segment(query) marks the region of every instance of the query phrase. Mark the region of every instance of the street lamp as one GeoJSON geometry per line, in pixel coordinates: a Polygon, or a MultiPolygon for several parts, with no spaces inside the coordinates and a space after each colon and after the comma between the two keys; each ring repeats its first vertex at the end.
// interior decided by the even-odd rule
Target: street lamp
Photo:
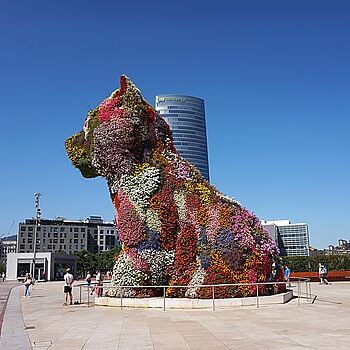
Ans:
{"type": "Polygon", "coordinates": [[[37,230],[38,226],[40,226],[41,213],[40,204],[40,198],[41,194],[40,193],[36,193],[34,194],[35,200],[36,215],[35,219],[34,236],[33,259],[32,268],[32,272],[31,274],[35,281],[35,269],[36,251],[36,246],[37,234],[37,230]]]}

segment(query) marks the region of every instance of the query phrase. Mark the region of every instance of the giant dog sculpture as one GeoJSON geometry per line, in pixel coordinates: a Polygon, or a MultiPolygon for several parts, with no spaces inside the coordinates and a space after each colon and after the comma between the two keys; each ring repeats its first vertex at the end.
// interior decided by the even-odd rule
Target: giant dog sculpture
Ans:
{"type": "MultiPolygon", "coordinates": [[[[137,286],[156,285],[180,285],[193,287],[181,288],[168,287],[167,296],[210,297],[211,290],[196,287],[203,284],[244,283],[265,282],[271,278],[273,261],[277,253],[276,245],[269,234],[264,231],[258,219],[235,201],[221,194],[203,178],[198,170],[178,154],[174,146],[171,132],[165,120],[145,101],[136,87],[126,76],[121,76],[119,89],[115,91],[96,108],[89,112],[82,131],[67,139],[65,144],[67,153],[73,165],[79,169],[84,177],[91,178],[101,175],[107,180],[110,194],[116,210],[115,220],[119,239],[122,245],[121,251],[116,258],[112,281],[113,288],[108,291],[108,296],[119,296],[119,285],[137,286]]],[[[254,286],[243,286],[238,288],[216,287],[216,297],[251,296],[256,290],[254,286]]],[[[131,288],[124,290],[124,296],[148,296],[160,294],[159,289],[131,288]]],[[[261,286],[261,294],[266,290],[261,286]]]]}

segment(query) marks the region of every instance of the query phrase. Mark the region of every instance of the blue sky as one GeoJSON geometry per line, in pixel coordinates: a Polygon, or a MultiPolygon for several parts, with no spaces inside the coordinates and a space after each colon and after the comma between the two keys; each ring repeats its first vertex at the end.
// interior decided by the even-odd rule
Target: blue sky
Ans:
{"type": "Polygon", "coordinates": [[[112,220],[114,214],[104,179],[84,180],[78,171],[71,166],[64,149],[64,140],[82,127],[88,109],[94,107],[118,86],[118,76],[125,73],[137,84],[148,101],[153,103],[155,95],[163,93],[181,93],[205,98],[206,106],[211,181],[221,191],[235,198],[262,219],[288,219],[309,224],[312,245],[320,248],[336,243],[338,238],[350,239],[349,218],[350,80],[350,3],[346,1],[175,1],[95,1],[3,1],[0,5],[0,37],[1,169],[0,234],[7,234],[14,219],[15,223],[10,233],[15,233],[19,222],[34,215],[34,192],[42,192],[41,203],[44,218],[63,216],[70,219],[85,218],[90,215],[102,215],[104,219],[112,220]]]}

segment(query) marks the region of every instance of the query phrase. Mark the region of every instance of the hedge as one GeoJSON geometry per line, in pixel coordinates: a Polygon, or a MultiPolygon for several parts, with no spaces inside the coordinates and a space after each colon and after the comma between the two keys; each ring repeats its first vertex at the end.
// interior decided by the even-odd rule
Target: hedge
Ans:
{"type": "Polygon", "coordinates": [[[281,257],[283,265],[287,265],[291,270],[295,272],[318,271],[318,264],[321,263],[327,266],[328,271],[350,270],[350,255],[321,255],[317,256],[283,256],[281,257]]]}

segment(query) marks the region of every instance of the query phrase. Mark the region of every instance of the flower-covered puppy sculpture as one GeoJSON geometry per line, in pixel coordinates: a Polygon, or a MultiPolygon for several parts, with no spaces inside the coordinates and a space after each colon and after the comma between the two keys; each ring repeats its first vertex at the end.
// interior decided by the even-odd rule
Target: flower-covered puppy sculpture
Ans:
{"type": "MultiPolygon", "coordinates": [[[[67,139],[65,144],[68,155],[74,166],[78,168],[84,177],[91,178],[102,175],[107,181],[116,212],[115,218],[119,240],[122,244],[122,250],[116,258],[112,281],[113,288],[108,291],[109,296],[118,296],[120,285],[135,286],[158,285],[179,285],[192,287],[180,288],[168,287],[166,296],[209,297],[212,290],[196,287],[203,284],[246,283],[265,282],[272,277],[271,268],[277,249],[273,240],[263,229],[258,219],[235,201],[221,194],[205,180],[198,170],[178,154],[174,146],[171,132],[166,122],[143,98],[137,88],[126,76],[121,76],[120,87],[97,107],[89,112],[82,131],[67,139]]],[[[217,287],[216,297],[247,296],[256,292],[254,285],[236,288],[217,287]]],[[[124,296],[148,296],[160,293],[158,289],[131,288],[124,291],[124,296]]],[[[265,290],[262,286],[261,293],[265,290]]]]}

